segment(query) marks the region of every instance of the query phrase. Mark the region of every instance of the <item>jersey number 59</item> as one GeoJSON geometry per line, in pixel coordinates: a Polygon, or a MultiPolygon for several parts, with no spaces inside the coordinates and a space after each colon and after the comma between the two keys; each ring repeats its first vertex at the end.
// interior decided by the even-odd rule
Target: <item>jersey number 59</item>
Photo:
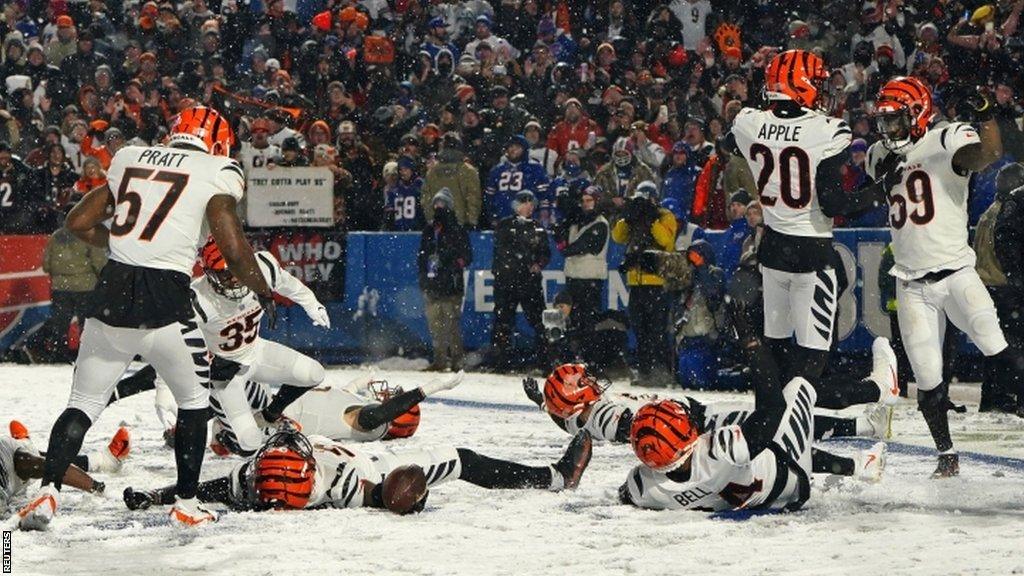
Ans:
{"type": "Polygon", "coordinates": [[[890,225],[897,230],[903,228],[909,219],[913,224],[924,225],[930,222],[935,216],[935,208],[930,177],[923,171],[918,170],[910,173],[906,178],[905,183],[906,197],[899,194],[890,193],[888,200],[890,207],[890,225]],[[908,202],[916,205],[912,211],[908,211],[908,202]]]}
{"type": "Polygon", "coordinates": [[[137,224],[144,199],[138,192],[129,189],[133,180],[164,183],[169,185],[164,195],[148,220],[139,237],[142,241],[151,241],[183,192],[189,180],[188,174],[165,171],[157,171],[141,168],[126,168],[115,197],[115,215],[110,227],[110,234],[117,237],[124,236],[131,232],[137,224]]]}
{"type": "MultiPolygon", "coordinates": [[[[778,195],[789,208],[797,210],[805,208],[811,201],[811,185],[810,162],[808,155],[803,149],[793,146],[783,148],[778,157],[778,166],[779,176],[778,195]],[[794,166],[796,170],[795,181],[793,172],[794,166]]],[[[759,159],[761,167],[757,177],[757,185],[761,204],[768,207],[775,206],[778,199],[770,190],[766,192],[766,188],[772,177],[776,167],[776,161],[771,149],[761,143],[755,143],[751,146],[749,155],[751,159],[759,159]]]]}

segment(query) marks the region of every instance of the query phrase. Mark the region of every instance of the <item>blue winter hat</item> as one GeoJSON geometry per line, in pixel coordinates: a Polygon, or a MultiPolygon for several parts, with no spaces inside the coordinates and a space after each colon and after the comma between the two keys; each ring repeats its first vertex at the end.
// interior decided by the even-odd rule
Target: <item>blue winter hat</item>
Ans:
{"type": "Polygon", "coordinates": [[[523,148],[524,152],[529,150],[530,146],[528,140],[521,133],[511,136],[505,147],[507,148],[512,145],[517,144],[523,148]]]}
{"type": "Polygon", "coordinates": [[[645,180],[637,185],[631,196],[633,198],[641,197],[649,199],[657,199],[659,195],[657,184],[649,180],[645,180]]]}
{"type": "Polygon", "coordinates": [[[666,209],[674,215],[676,219],[680,220],[684,219],[685,216],[681,202],[677,198],[665,198],[661,203],[661,207],[666,209]]]}
{"type": "Polygon", "coordinates": [[[435,17],[429,21],[428,26],[430,28],[447,28],[447,25],[443,17],[435,17]]]}
{"type": "Polygon", "coordinates": [[[478,16],[475,20],[477,24],[483,24],[490,28],[492,27],[492,21],[490,17],[486,14],[482,14],[478,16]]]}
{"type": "Polygon", "coordinates": [[[397,163],[399,169],[406,168],[410,169],[415,171],[416,166],[414,160],[407,156],[403,156],[398,159],[397,163]]]}
{"type": "Polygon", "coordinates": [[[680,153],[684,153],[689,156],[692,152],[692,151],[688,143],[683,140],[679,140],[672,147],[672,154],[680,153]]]}
{"type": "Polygon", "coordinates": [[[512,206],[514,210],[518,210],[519,206],[528,202],[536,205],[536,198],[532,191],[528,190],[522,190],[517,192],[512,202],[512,206]]]}

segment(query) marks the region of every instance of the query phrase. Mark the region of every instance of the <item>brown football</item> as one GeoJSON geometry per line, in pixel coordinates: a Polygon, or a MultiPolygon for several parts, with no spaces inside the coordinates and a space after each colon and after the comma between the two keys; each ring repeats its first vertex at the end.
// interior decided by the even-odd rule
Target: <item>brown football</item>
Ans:
{"type": "Polygon", "coordinates": [[[385,508],[397,514],[406,514],[416,511],[417,505],[427,492],[427,480],[423,469],[417,465],[405,465],[397,468],[389,473],[382,482],[382,497],[385,508]]]}

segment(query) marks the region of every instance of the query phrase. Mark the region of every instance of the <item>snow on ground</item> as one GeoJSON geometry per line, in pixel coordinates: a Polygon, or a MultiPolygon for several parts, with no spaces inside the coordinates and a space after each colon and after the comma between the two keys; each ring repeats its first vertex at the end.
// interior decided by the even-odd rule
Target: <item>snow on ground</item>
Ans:
{"type": "MultiPolygon", "coordinates": [[[[272,513],[226,513],[217,524],[191,532],[169,527],[161,510],[127,512],[119,498],[124,486],[153,487],[174,482],[173,453],[164,447],[149,393],[108,408],[87,438],[85,450],[102,448],[121,420],[134,427],[134,455],[119,475],[107,478],[107,495],[100,499],[65,490],[60,513],[48,533],[13,533],[13,574],[125,574],[153,576],[197,571],[209,574],[432,574],[521,574],[590,576],[599,574],[804,575],[841,574],[1024,574],[1024,453],[1024,423],[1015,418],[970,414],[952,416],[961,449],[995,456],[963,455],[961,478],[936,482],[927,478],[934,466],[926,429],[909,400],[898,407],[886,478],[875,486],[837,478],[817,477],[811,501],[799,513],[736,519],[710,518],[702,514],[642,511],[616,504],[616,491],[634,461],[628,446],[599,445],[581,487],[574,492],[488,491],[458,481],[432,490],[425,513],[403,518],[375,510],[336,510],[272,513]]],[[[448,444],[473,448],[484,454],[531,463],[554,462],[570,439],[543,414],[530,408],[517,378],[471,374],[460,387],[425,405],[419,433],[407,441],[360,446],[368,451],[448,444]]],[[[0,365],[0,424],[17,417],[27,425],[42,450],[51,424],[65,404],[70,384],[71,367],[0,365]]],[[[227,472],[234,461],[207,455],[204,478],[227,472]]],[[[384,370],[380,375],[405,386],[415,386],[422,374],[384,370]]],[[[355,375],[356,369],[331,369],[326,384],[343,385],[355,375]]],[[[836,452],[849,454],[867,442],[830,442],[836,452]]],[[[738,394],[694,394],[706,400],[745,400],[738,394]]]]}

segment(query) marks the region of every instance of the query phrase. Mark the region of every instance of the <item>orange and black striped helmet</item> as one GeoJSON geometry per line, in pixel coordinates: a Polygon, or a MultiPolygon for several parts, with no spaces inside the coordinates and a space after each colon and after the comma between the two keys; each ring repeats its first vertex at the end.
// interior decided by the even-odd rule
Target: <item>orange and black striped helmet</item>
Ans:
{"type": "Polygon", "coordinates": [[[249,292],[228,268],[226,261],[214,239],[211,235],[201,251],[201,261],[204,272],[216,292],[232,300],[239,300],[249,292]]]}
{"type": "Polygon", "coordinates": [[[172,122],[168,141],[168,145],[179,143],[193,146],[203,150],[213,155],[229,156],[231,147],[234,142],[233,132],[227,119],[223,117],[214,109],[206,106],[195,106],[181,111],[172,122]]]}
{"type": "Polygon", "coordinates": [[[681,404],[672,400],[663,400],[646,404],[636,412],[630,430],[630,440],[635,454],[642,463],[655,471],[670,471],[683,462],[691,453],[699,436],[696,424],[692,421],[688,412],[681,404]]]}
{"type": "MultiPolygon", "coordinates": [[[[413,406],[407,411],[393,419],[389,424],[382,439],[386,440],[411,437],[415,434],[421,419],[421,411],[418,404],[413,406]]],[[[404,392],[402,387],[390,385],[386,380],[376,380],[370,382],[368,386],[371,392],[378,401],[384,402],[404,392]]]]}
{"type": "Polygon", "coordinates": [[[765,95],[770,100],[791,100],[807,108],[819,108],[822,104],[823,89],[828,76],[823,60],[813,53],[805,50],[793,49],[780,53],[774,57],[768,65],[765,72],[765,95]]]}
{"type": "Polygon", "coordinates": [[[257,501],[262,508],[277,509],[301,509],[305,507],[312,493],[317,466],[312,447],[307,438],[298,431],[279,432],[271,437],[256,455],[253,461],[253,483],[257,501]]]}
{"type": "Polygon", "coordinates": [[[546,379],[544,386],[544,407],[548,413],[563,419],[572,417],[600,399],[603,389],[589,372],[583,364],[570,364],[558,365],[546,379]]]}
{"type": "Polygon", "coordinates": [[[889,149],[895,151],[920,138],[925,134],[935,114],[931,93],[927,86],[915,77],[901,77],[892,78],[882,86],[877,95],[874,114],[878,128],[883,137],[883,144],[889,149]]]}

